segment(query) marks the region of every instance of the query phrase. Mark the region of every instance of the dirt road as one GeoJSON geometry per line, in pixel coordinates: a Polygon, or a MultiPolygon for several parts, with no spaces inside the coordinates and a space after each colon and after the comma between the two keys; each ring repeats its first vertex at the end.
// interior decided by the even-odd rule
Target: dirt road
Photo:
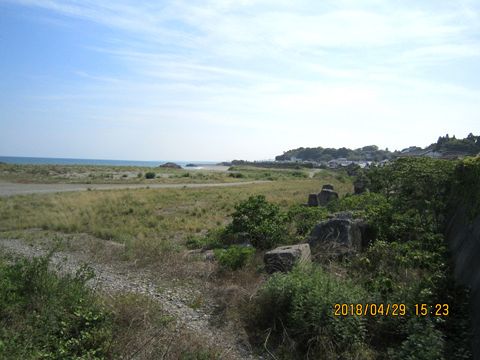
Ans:
{"type": "Polygon", "coordinates": [[[43,184],[22,184],[16,183],[0,182],[0,197],[27,194],[55,193],[60,192],[82,191],[93,190],[106,190],[129,189],[143,189],[147,188],[154,189],[167,189],[171,188],[175,189],[182,188],[193,188],[216,187],[225,187],[247,185],[269,182],[267,181],[250,181],[246,182],[219,183],[187,184],[124,184],[43,184]]]}

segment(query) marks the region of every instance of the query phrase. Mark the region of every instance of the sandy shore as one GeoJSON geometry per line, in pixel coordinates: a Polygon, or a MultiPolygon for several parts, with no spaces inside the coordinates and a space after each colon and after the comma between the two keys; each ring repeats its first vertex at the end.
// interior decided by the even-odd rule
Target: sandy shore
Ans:
{"type": "Polygon", "coordinates": [[[198,167],[186,167],[183,169],[188,170],[199,170],[218,171],[224,172],[228,171],[229,167],[229,166],[218,165],[212,164],[198,164],[198,167]]]}
{"type": "Polygon", "coordinates": [[[144,184],[132,184],[128,185],[116,184],[23,184],[0,182],[0,195],[1,197],[25,194],[33,194],[50,193],[75,191],[100,190],[131,189],[143,189],[147,188],[154,189],[166,189],[171,188],[175,189],[182,188],[193,188],[216,187],[225,187],[245,185],[268,182],[266,181],[251,181],[247,182],[218,183],[196,184],[152,184],[148,185],[144,184]]]}

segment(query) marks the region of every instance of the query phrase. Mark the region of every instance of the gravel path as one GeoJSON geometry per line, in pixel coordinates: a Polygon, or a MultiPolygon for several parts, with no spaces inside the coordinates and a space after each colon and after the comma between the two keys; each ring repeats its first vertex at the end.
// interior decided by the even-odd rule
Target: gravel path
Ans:
{"type": "MultiPolygon", "coordinates": [[[[103,264],[93,262],[83,254],[76,252],[56,252],[52,257],[52,268],[64,273],[74,274],[79,267],[86,263],[95,271],[95,278],[91,280],[89,284],[92,288],[111,293],[120,292],[129,292],[142,294],[150,297],[158,301],[166,312],[176,318],[179,326],[184,326],[193,331],[211,345],[221,346],[225,348],[224,358],[235,359],[255,359],[245,344],[237,343],[233,337],[226,334],[209,324],[211,309],[192,309],[188,304],[188,298],[193,294],[188,289],[174,288],[161,290],[150,280],[152,275],[140,270],[133,271],[118,264],[103,264]]],[[[12,254],[29,258],[46,254],[46,249],[36,245],[30,245],[18,239],[0,239],[0,248],[12,254]]]]}
{"type": "Polygon", "coordinates": [[[194,188],[217,187],[226,187],[265,183],[269,181],[249,181],[247,182],[217,183],[189,184],[131,184],[127,185],[119,184],[25,184],[0,182],[0,197],[5,196],[9,196],[25,194],[51,193],[77,191],[98,190],[134,189],[143,189],[147,188],[154,189],[163,189],[194,188]]]}

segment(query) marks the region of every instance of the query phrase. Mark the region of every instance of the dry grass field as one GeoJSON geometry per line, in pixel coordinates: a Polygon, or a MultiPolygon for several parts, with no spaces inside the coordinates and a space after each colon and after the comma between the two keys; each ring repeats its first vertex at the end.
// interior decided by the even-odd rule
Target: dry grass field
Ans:
{"type": "Polygon", "coordinates": [[[262,194],[269,200],[285,207],[294,204],[305,203],[308,193],[318,192],[324,183],[332,183],[341,195],[351,191],[351,184],[336,174],[326,172],[314,178],[297,180],[289,179],[260,184],[253,184],[232,188],[178,189],[149,189],[97,191],[43,195],[30,195],[0,198],[0,231],[6,231],[37,228],[68,233],[87,233],[101,239],[112,240],[125,245],[128,255],[142,259],[154,261],[164,255],[166,251],[178,249],[188,235],[198,234],[226,223],[235,204],[251,195],[262,194]]]}
{"type": "MultiPolygon", "coordinates": [[[[123,269],[122,272],[155,274],[152,279],[161,293],[173,289],[181,294],[186,306],[209,313],[209,321],[218,324],[227,337],[236,338],[241,306],[255,291],[265,278],[260,269],[262,265],[262,253],[258,252],[251,264],[237,271],[225,271],[214,262],[205,261],[201,256],[191,256],[185,242],[192,236],[198,236],[228,224],[235,205],[253,195],[265,195],[266,199],[286,210],[293,205],[306,203],[308,193],[319,192],[323,184],[332,183],[341,196],[352,191],[351,179],[340,173],[321,171],[310,175],[305,171],[294,171],[251,169],[235,169],[236,177],[230,177],[227,172],[221,175],[229,179],[264,179],[274,176],[269,182],[221,188],[140,189],[54,193],[0,197],[0,239],[19,239],[34,249],[38,246],[78,254],[94,262],[123,269]]],[[[157,335],[140,358],[155,359],[155,347],[165,349],[165,343],[171,341],[171,334],[176,325],[155,324],[146,318],[164,317],[165,313],[161,307],[140,305],[150,301],[128,294],[119,296],[107,296],[103,300],[120,321],[121,337],[116,345],[124,354],[133,344],[141,346],[143,338],[149,338],[152,333],[157,335]]],[[[218,357],[225,350],[208,347],[197,333],[185,329],[177,332],[179,344],[175,349],[194,353],[194,358],[230,358],[224,354],[218,357]]],[[[174,350],[169,349],[166,358],[175,358],[174,350]]],[[[144,281],[152,281],[151,277],[144,281]]]]}

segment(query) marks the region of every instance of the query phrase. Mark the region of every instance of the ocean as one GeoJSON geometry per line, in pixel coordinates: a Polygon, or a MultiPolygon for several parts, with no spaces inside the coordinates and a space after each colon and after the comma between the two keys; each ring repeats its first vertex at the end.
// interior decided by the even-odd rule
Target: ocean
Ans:
{"type": "Polygon", "coordinates": [[[156,167],[167,162],[172,162],[184,167],[188,164],[203,165],[214,165],[219,162],[211,161],[147,161],[125,160],[88,159],[55,158],[27,157],[18,157],[0,156],[0,162],[12,164],[29,164],[38,165],[42,164],[57,165],[96,165],[119,166],[128,166],[151,167],[156,167]]]}

